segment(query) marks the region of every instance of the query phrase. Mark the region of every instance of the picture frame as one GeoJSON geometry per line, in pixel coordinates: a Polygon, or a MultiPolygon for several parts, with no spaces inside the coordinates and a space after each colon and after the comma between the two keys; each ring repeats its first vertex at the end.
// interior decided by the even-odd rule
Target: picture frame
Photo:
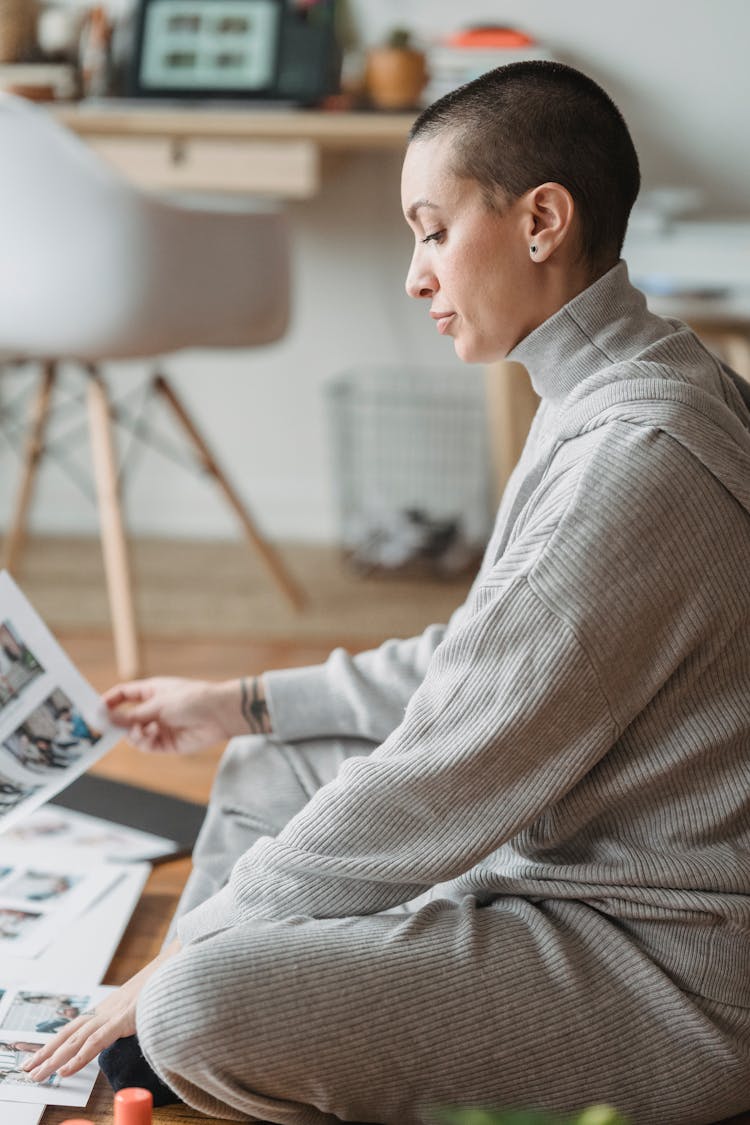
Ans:
{"type": "Polygon", "coordinates": [[[258,100],[279,98],[277,92],[284,23],[285,0],[140,0],[137,13],[129,95],[142,98],[189,100],[258,100]]]}

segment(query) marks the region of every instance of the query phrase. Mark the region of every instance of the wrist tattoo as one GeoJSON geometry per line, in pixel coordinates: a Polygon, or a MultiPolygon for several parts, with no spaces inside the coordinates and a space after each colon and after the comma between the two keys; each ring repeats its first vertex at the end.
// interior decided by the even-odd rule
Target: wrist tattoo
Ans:
{"type": "Polygon", "coordinates": [[[240,680],[241,696],[241,711],[250,731],[254,734],[268,733],[272,731],[271,722],[265,698],[261,695],[258,677],[252,677],[249,686],[247,677],[240,680]]]}

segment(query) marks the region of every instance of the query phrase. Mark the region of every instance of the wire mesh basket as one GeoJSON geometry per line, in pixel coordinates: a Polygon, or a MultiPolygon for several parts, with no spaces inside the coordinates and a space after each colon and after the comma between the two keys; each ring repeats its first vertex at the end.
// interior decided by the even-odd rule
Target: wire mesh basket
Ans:
{"type": "Polygon", "coordinates": [[[455,574],[475,564],[491,527],[491,481],[483,378],[478,369],[441,369],[365,367],[345,372],[329,380],[325,388],[341,543],[353,566],[365,571],[410,571],[455,574]]]}

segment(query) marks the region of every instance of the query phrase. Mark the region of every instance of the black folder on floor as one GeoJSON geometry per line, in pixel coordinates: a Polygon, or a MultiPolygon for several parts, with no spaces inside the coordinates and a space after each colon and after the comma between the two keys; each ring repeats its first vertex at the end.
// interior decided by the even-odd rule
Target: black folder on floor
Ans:
{"type": "Polygon", "coordinates": [[[117,824],[171,839],[177,844],[177,850],[167,855],[150,858],[153,863],[163,862],[191,853],[206,812],[205,806],[151,790],[112,780],[93,774],[85,773],[52,799],[52,803],[74,811],[102,818],[117,824]]]}

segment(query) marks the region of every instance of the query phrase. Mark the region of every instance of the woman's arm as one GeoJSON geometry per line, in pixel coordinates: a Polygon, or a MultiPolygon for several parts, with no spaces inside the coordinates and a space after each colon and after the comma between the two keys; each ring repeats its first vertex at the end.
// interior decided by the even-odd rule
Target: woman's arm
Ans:
{"type": "Polygon", "coordinates": [[[500,593],[487,589],[487,603],[437,650],[427,677],[414,696],[398,729],[371,755],[346,760],[333,781],[321,789],[276,838],[262,837],[236,864],[227,888],[182,918],[177,931],[183,943],[253,917],[283,918],[298,915],[328,917],[374,913],[408,901],[432,886],[456,878],[487,857],[564,796],[610,749],[618,733],[595,671],[574,632],[544,604],[523,575],[500,593]]]}
{"type": "Polygon", "coordinates": [[[427,673],[395,731],[370,756],[346,760],[334,781],[322,788],[275,839],[261,838],[236,864],[228,887],[184,918],[178,931],[183,942],[251,917],[328,916],[373,913],[410,900],[425,889],[468,872],[556,806],[603,758],[676,672],[717,632],[717,605],[710,599],[717,567],[729,552],[737,515],[719,485],[707,489],[704,471],[675,443],[649,429],[623,425],[597,452],[587,434],[583,459],[572,448],[564,472],[549,474],[502,558],[477,591],[471,611],[435,651],[427,673]],[[720,528],[728,541],[717,544],[720,528]]]}
{"type": "MultiPolygon", "coordinates": [[[[112,721],[126,730],[129,740],[147,752],[193,753],[240,735],[273,733],[286,742],[325,736],[358,737],[381,743],[401,721],[409,699],[422,681],[434,652],[446,633],[446,625],[431,625],[417,638],[387,640],[378,648],[353,656],[339,647],[320,665],[266,672],[262,675],[216,682],[170,677],[157,677],[115,685],[103,697],[112,721]]],[[[452,617],[453,622],[465,611],[463,606],[452,617]]]]}
{"type": "Polygon", "coordinates": [[[219,682],[212,682],[170,677],[159,677],[116,685],[105,694],[104,698],[111,720],[126,729],[129,739],[138,747],[149,752],[191,753],[203,750],[235,736],[250,733],[270,733],[272,729],[262,677],[256,676],[219,682]]]}

